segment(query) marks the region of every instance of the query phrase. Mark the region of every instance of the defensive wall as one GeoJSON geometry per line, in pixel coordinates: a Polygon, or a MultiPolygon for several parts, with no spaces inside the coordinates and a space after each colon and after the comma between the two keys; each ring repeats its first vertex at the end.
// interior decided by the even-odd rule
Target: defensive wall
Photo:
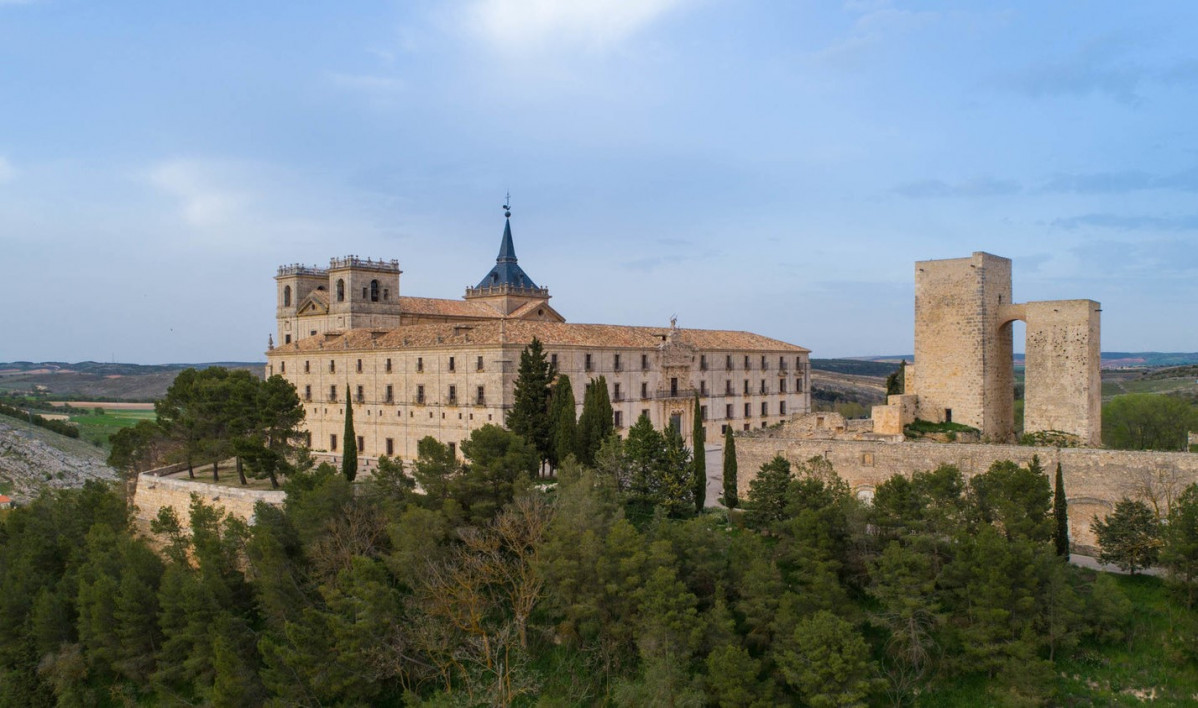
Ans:
{"type": "Polygon", "coordinates": [[[967,479],[988,469],[996,461],[1009,460],[1026,465],[1036,454],[1051,480],[1057,464],[1061,463],[1069,511],[1070,537],[1076,546],[1089,549],[1097,545],[1090,524],[1093,516],[1105,517],[1123,496],[1152,502],[1151,495],[1163,509],[1168,499],[1198,479],[1198,454],[1179,452],[1124,451],[1083,448],[1062,448],[1009,445],[923,442],[892,442],[877,440],[812,439],[787,434],[787,426],[766,434],[743,435],[736,440],[738,464],[738,487],[741,498],[747,498],[750,483],[763,463],[780,454],[795,465],[817,456],[826,458],[858,496],[871,496],[877,485],[894,475],[934,469],[942,464],[955,464],[967,479]]]}
{"type": "Polygon", "coordinates": [[[208,504],[224,507],[225,511],[252,524],[254,517],[254,506],[260,501],[280,507],[285,501],[285,493],[281,490],[256,490],[161,476],[176,471],[170,467],[139,474],[133,500],[136,510],[135,519],[147,523],[156,518],[159,510],[164,507],[173,508],[179,520],[186,526],[189,522],[191,498],[194,493],[208,504]]]}

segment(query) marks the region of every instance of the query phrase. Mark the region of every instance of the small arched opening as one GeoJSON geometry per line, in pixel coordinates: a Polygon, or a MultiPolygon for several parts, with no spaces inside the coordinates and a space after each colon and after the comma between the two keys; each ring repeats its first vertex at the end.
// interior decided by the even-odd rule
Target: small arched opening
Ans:
{"type": "Polygon", "coordinates": [[[345,285],[343,279],[338,279],[336,286],[336,300],[343,303],[345,295],[345,285]]]}
{"type": "Polygon", "coordinates": [[[291,303],[292,293],[290,285],[286,285],[283,290],[283,307],[290,307],[291,303]]]}
{"type": "Polygon", "coordinates": [[[370,302],[379,302],[379,280],[372,280],[370,283],[370,302]]]}

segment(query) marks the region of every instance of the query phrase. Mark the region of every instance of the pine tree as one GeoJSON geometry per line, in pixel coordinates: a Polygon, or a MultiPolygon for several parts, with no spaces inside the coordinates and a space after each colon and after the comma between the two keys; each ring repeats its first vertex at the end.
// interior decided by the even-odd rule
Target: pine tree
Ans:
{"type": "Polygon", "coordinates": [[[351,397],[349,395],[349,387],[347,382],[347,388],[344,435],[344,451],[342,463],[342,472],[348,481],[352,482],[356,476],[358,465],[358,455],[356,435],[353,423],[353,413],[351,397]]]}
{"type": "Polygon", "coordinates": [[[594,465],[595,455],[603,441],[612,433],[614,428],[613,413],[605,377],[600,376],[588,382],[584,398],[583,409],[578,421],[578,441],[577,450],[579,461],[588,466],[594,465]]]}
{"type": "Polygon", "coordinates": [[[551,388],[554,373],[552,365],[548,362],[540,341],[534,337],[531,342],[521,353],[518,374],[515,384],[513,408],[507,414],[505,422],[508,429],[521,436],[535,448],[542,462],[550,460],[553,455],[550,442],[551,420],[549,413],[551,388]]]}
{"type": "Polygon", "coordinates": [[[555,469],[564,462],[572,454],[576,456],[577,428],[576,405],[571,382],[567,375],[563,374],[558,376],[551,395],[549,407],[550,437],[550,465],[555,469]]]}
{"type": "Polygon", "coordinates": [[[901,360],[899,367],[896,371],[891,373],[886,380],[887,395],[899,395],[904,393],[905,381],[905,360],[901,360]]]}
{"type": "Polygon", "coordinates": [[[692,458],[694,481],[694,498],[696,513],[702,513],[706,498],[706,488],[707,482],[705,452],[705,431],[703,423],[702,410],[697,392],[694,399],[692,446],[693,451],[692,458]]]}
{"type": "Polygon", "coordinates": [[[723,455],[723,505],[730,509],[737,507],[739,503],[738,494],[738,473],[735,442],[732,426],[728,425],[725,430],[725,441],[723,455]]]}
{"type": "Polygon", "coordinates": [[[1070,556],[1068,521],[1067,514],[1067,503],[1064,486],[1062,467],[1059,461],[1056,470],[1053,512],[1055,524],[1055,532],[1054,537],[1056,553],[1067,561],[1070,556]]]}

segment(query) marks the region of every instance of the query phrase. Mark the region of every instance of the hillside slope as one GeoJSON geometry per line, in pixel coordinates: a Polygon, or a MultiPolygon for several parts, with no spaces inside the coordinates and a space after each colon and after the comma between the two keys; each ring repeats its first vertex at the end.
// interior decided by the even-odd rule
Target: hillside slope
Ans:
{"type": "Polygon", "coordinates": [[[117,478],[116,472],[106,465],[103,451],[85,442],[65,437],[6,416],[0,416],[0,490],[20,502],[28,501],[42,489],[48,487],[63,488],[80,486],[88,479],[112,480],[117,478]]]}

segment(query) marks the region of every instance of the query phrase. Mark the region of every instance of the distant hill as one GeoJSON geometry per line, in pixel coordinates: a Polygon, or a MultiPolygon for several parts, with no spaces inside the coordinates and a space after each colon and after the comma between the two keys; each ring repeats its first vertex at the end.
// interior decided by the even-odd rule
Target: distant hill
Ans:
{"type": "Polygon", "coordinates": [[[139,365],[135,364],[88,362],[69,363],[61,362],[0,362],[0,392],[28,393],[37,392],[61,399],[112,401],[151,401],[163,396],[178,373],[188,368],[206,368],[214,366],[248,370],[257,376],[262,376],[266,363],[238,362],[222,362],[191,364],[139,365]]]}
{"type": "MultiPolygon", "coordinates": [[[[886,377],[897,369],[898,364],[897,357],[894,362],[865,359],[811,359],[810,363],[813,370],[860,376],[881,377],[886,377]]],[[[908,361],[914,358],[909,356],[908,361]]]]}

